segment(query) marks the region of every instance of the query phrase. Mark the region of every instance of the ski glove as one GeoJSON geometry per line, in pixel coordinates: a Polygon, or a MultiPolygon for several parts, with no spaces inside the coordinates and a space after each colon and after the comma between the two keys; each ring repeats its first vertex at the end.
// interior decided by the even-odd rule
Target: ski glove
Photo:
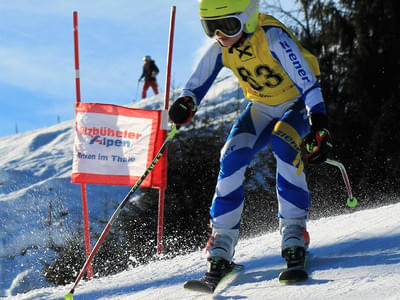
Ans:
{"type": "Polygon", "coordinates": [[[310,116],[311,122],[311,128],[310,133],[306,136],[304,141],[307,154],[306,157],[307,161],[311,164],[320,164],[326,161],[329,153],[333,147],[332,141],[329,132],[326,128],[328,124],[326,115],[317,113],[310,116]]]}
{"type": "Polygon", "coordinates": [[[169,111],[169,119],[177,125],[183,125],[189,123],[196,112],[197,111],[197,107],[194,101],[191,97],[187,96],[183,97],[181,97],[176,100],[172,105],[169,111]]]}

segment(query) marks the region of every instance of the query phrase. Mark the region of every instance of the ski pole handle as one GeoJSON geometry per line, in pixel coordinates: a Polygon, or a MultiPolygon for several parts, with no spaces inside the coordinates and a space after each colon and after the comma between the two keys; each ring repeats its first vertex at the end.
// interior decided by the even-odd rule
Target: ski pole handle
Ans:
{"type": "Polygon", "coordinates": [[[344,182],[345,183],[348,196],[347,200],[347,204],[350,208],[354,208],[357,204],[357,200],[352,194],[352,192],[348,176],[345,168],[344,165],[337,161],[330,159],[326,159],[325,163],[338,167],[340,169],[344,182]]]}

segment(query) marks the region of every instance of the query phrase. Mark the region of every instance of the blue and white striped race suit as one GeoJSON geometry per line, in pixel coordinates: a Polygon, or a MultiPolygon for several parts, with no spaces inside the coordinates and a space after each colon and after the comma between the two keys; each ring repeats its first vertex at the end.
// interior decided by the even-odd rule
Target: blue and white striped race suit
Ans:
{"type": "MultiPolygon", "coordinates": [[[[212,224],[217,227],[229,229],[239,229],[243,207],[244,195],[243,183],[246,169],[256,153],[270,144],[277,164],[276,171],[276,189],[278,198],[279,218],[301,218],[307,216],[310,203],[310,199],[300,154],[300,144],[303,138],[309,131],[308,115],[316,112],[325,114],[325,107],[320,88],[314,75],[301,54],[297,45],[284,30],[276,27],[270,27],[264,29],[269,48],[272,54],[279,62],[290,79],[296,86],[299,91],[300,96],[278,105],[268,105],[258,102],[250,102],[234,124],[224,146],[221,151],[220,162],[220,171],[210,211],[212,224]],[[295,54],[304,70],[301,76],[289,56],[295,54]],[[294,52],[288,53],[281,45],[289,45],[294,52]],[[309,81],[304,82],[304,76],[309,77],[309,81]]],[[[191,77],[185,85],[182,96],[191,96],[198,106],[223,66],[221,47],[216,43],[209,48],[200,61],[191,77]]]]}

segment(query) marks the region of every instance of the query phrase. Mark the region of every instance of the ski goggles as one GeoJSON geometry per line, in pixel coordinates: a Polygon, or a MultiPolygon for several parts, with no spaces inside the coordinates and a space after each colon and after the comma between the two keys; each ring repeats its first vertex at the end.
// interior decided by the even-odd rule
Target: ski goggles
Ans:
{"type": "Polygon", "coordinates": [[[208,37],[212,38],[219,32],[223,34],[224,36],[229,37],[234,37],[238,35],[242,31],[243,27],[243,23],[240,18],[236,15],[232,15],[230,16],[226,16],[222,18],[218,19],[201,19],[201,23],[206,34],[208,37]]]}
{"type": "Polygon", "coordinates": [[[211,38],[212,38],[219,32],[228,37],[234,37],[238,35],[244,29],[244,25],[254,14],[257,10],[258,4],[258,0],[252,0],[246,10],[240,13],[235,14],[216,17],[207,17],[201,18],[201,23],[206,34],[211,38]]]}

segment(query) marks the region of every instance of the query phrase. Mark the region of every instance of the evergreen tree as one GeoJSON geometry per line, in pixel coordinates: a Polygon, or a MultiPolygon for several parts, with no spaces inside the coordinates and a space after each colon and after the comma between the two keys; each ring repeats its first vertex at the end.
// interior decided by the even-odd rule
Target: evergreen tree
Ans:
{"type": "MultiPolygon", "coordinates": [[[[345,164],[348,170],[357,194],[362,192],[374,199],[372,195],[391,191],[395,192],[399,183],[400,161],[398,148],[400,137],[396,134],[400,125],[396,119],[399,115],[400,64],[398,56],[400,44],[399,2],[387,0],[344,0],[340,1],[320,0],[294,0],[298,11],[285,11],[278,0],[269,5],[270,1],[262,1],[262,6],[268,11],[274,12],[279,16],[284,16],[304,46],[317,56],[320,62],[322,91],[325,99],[334,145],[333,158],[337,158],[345,164]]],[[[326,168],[322,166],[308,169],[311,188],[316,184],[317,196],[323,199],[329,198],[329,185],[332,181],[326,168]]]]}

